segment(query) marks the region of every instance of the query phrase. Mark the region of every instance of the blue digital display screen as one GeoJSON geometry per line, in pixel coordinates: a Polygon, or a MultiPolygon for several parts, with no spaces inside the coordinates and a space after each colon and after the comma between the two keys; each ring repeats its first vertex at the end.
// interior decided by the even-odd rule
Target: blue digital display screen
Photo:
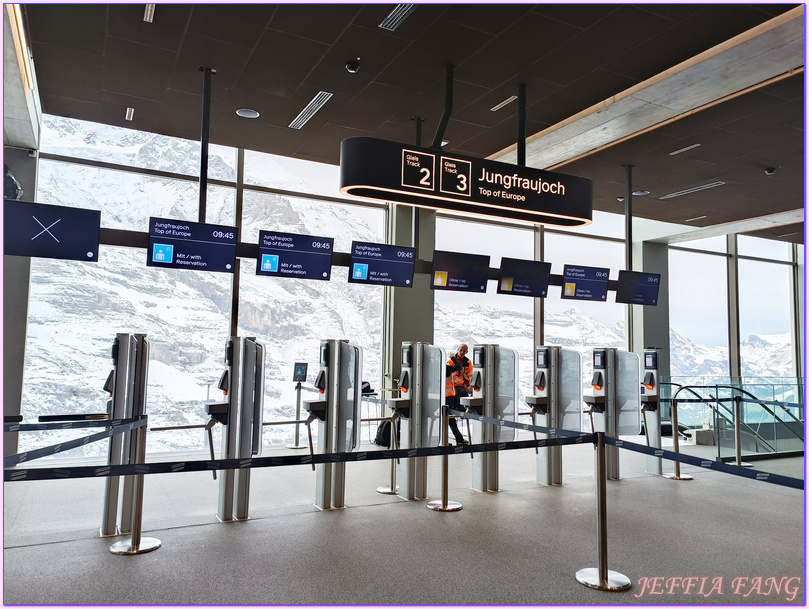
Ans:
{"type": "Polygon", "coordinates": [[[217,225],[151,217],[147,258],[147,266],[193,270],[233,273],[236,259],[236,228],[217,225]]]}
{"type": "Polygon", "coordinates": [[[464,291],[479,293],[486,293],[489,270],[490,256],[434,250],[431,283],[431,288],[435,290],[464,291]]]}
{"type": "Polygon", "coordinates": [[[409,247],[353,241],[352,245],[348,281],[352,283],[357,283],[403,287],[412,287],[415,264],[415,248],[409,247]]]}
{"type": "Polygon", "coordinates": [[[609,276],[609,268],[590,267],[573,265],[565,265],[564,268],[561,298],[594,301],[606,301],[609,276]]]}
{"type": "Polygon", "coordinates": [[[660,280],[660,274],[638,272],[619,270],[618,287],[616,293],[616,303],[657,306],[660,280]]]}
{"type": "Polygon", "coordinates": [[[551,267],[551,263],[507,258],[501,258],[500,275],[497,290],[497,294],[509,294],[543,298],[547,296],[551,267]]]}
{"type": "Polygon", "coordinates": [[[261,230],[259,234],[259,255],[256,267],[256,275],[288,277],[304,279],[326,280],[330,279],[333,246],[334,239],[330,238],[261,230]]]}
{"type": "Polygon", "coordinates": [[[100,211],[49,205],[12,200],[4,200],[4,254],[9,255],[97,262],[99,249],[100,211]]]}

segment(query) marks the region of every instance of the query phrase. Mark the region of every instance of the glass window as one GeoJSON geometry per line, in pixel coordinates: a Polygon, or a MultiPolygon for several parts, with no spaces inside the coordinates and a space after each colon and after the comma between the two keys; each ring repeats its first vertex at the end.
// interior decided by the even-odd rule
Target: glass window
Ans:
{"type": "MultiPolygon", "coordinates": [[[[199,176],[200,170],[201,146],[200,142],[83,121],[54,116],[43,114],[40,148],[41,152],[123,165],[133,167],[164,171],[192,176],[199,176]]],[[[208,178],[235,182],[236,151],[232,148],[209,144],[208,178]]]]}
{"type": "Polygon", "coordinates": [[[775,240],[758,238],[746,235],[737,235],[737,247],[738,255],[784,261],[791,261],[791,244],[789,243],[775,240]]]}
{"type": "Polygon", "coordinates": [[[332,197],[343,197],[339,191],[339,166],[307,161],[245,150],[245,170],[244,179],[246,184],[332,197]]]}
{"type": "Polygon", "coordinates": [[[729,374],[728,335],[727,263],[726,257],[669,249],[669,296],[671,377],[692,377],[696,376],[725,377],[729,374]]]}
{"type": "Polygon", "coordinates": [[[739,264],[739,313],[741,368],[742,375],[749,381],[750,377],[783,377],[794,376],[790,302],[790,266],[740,259],[739,264]]]}
{"type": "MultiPolygon", "coordinates": [[[[519,356],[520,388],[522,395],[533,395],[533,298],[498,294],[496,282],[489,280],[486,293],[472,294],[465,292],[435,291],[434,343],[453,354],[461,343],[468,343],[471,350],[473,344],[495,344],[516,350],[519,356]]],[[[490,268],[499,268],[501,257],[534,260],[534,230],[530,228],[517,228],[438,217],[436,221],[436,234],[435,249],[446,251],[486,255],[490,256],[490,268]]]]}
{"type": "MultiPolygon", "coordinates": [[[[242,259],[241,264],[239,334],[254,337],[265,346],[266,360],[265,393],[265,421],[293,420],[296,415],[296,393],[292,375],[295,362],[307,362],[310,387],[319,369],[319,350],[321,339],[345,339],[363,348],[363,377],[375,389],[381,388],[382,326],[383,287],[348,283],[347,267],[333,266],[330,281],[256,276],[255,259],[242,259]]],[[[349,254],[352,240],[384,243],[386,216],[385,210],[359,207],[246,190],[244,197],[243,224],[243,241],[257,242],[260,229],[333,237],[335,251],[349,254]]],[[[264,428],[265,444],[292,443],[295,429],[294,425],[272,425],[264,428]]],[[[311,395],[304,394],[303,399],[312,399],[311,395]]],[[[367,440],[365,426],[362,439],[367,440]]]]}
{"type": "MultiPolygon", "coordinates": [[[[220,374],[228,330],[231,283],[230,274],[153,268],[147,267],[144,249],[101,246],[98,264],[32,258],[22,413],[26,421],[35,421],[39,415],[106,412],[108,395],[102,389],[112,365],[111,348],[117,333],[145,333],[151,344],[147,406],[150,427],[205,424],[204,402],[220,374]]],[[[204,429],[166,432],[148,432],[148,451],[203,449],[204,429]]],[[[75,433],[59,431],[20,434],[21,451],[77,437],[75,433]]],[[[96,442],[57,456],[106,456],[107,442],[96,442]]]]}
{"type": "MultiPolygon", "coordinates": [[[[150,216],[190,221],[198,221],[199,197],[199,186],[197,182],[151,176],[123,171],[106,169],[43,159],[39,164],[37,202],[49,204],[101,210],[101,226],[105,228],[121,229],[148,232],[150,216]]],[[[206,202],[208,223],[234,225],[235,189],[221,186],[209,185],[206,202]]]]}

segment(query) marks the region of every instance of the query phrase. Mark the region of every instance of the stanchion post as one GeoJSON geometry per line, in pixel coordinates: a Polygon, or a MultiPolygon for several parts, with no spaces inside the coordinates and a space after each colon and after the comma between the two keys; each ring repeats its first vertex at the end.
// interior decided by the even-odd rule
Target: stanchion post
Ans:
{"type": "MultiPolygon", "coordinates": [[[[397,477],[397,469],[398,459],[391,459],[391,463],[390,486],[383,485],[376,488],[377,492],[381,494],[398,494],[397,477]]],[[[394,450],[398,450],[398,435],[397,426],[399,417],[394,413],[390,420],[391,424],[390,428],[391,432],[390,444],[394,450]]]]}
{"type": "MultiPolygon", "coordinates": [[[[427,503],[427,508],[436,511],[457,511],[462,509],[462,504],[458,502],[448,500],[448,469],[449,455],[445,453],[442,457],[442,496],[441,500],[434,500],[427,503]]],[[[442,447],[448,447],[449,419],[449,410],[447,405],[442,405],[442,432],[443,438],[442,447]]]]}
{"type": "Polygon", "coordinates": [[[596,432],[597,505],[597,521],[598,567],[581,569],[576,574],[577,581],[586,586],[597,589],[611,591],[618,591],[628,589],[631,585],[630,579],[618,572],[608,570],[606,487],[607,474],[606,457],[606,451],[604,443],[605,432],[596,432]]]}
{"type": "Polygon", "coordinates": [[[740,467],[751,467],[751,464],[742,461],[741,448],[741,405],[742,397],[738,395],[734,397],[734,432],[736,455],[736,465],[740,467]]]}
{"type": "MultiPolygon", "coordinates": [[[[674,446],[674,452],[679,455],[679,431],[677,415],[677,403],[676,399],[672,399],[671,406],[672,426],[672,430],[674,446]]],[[[680,460],[675,460],[675,470],[674,474],[663,474],[663,477],[668,479],[683,480],[691,480],[694,478],[687,474],[680,474],[680,460]]]]}
{"type": "MultiPolygon", "coordinates": [[[[134,490],[132,494],[131,521],[131,540],[124,540],[114,543],[110,548],[110,552],[114,554],[125,555],[141,554],[158,549],[161,545],[161,541],[155,538],[141,538],[144,478],[143,474],[134,475],[134,490]]],[[[146,427],[145,425],[133,431],[134,440],[137,446],[135,464],[145,464],[146,442],[146,427]]]]}

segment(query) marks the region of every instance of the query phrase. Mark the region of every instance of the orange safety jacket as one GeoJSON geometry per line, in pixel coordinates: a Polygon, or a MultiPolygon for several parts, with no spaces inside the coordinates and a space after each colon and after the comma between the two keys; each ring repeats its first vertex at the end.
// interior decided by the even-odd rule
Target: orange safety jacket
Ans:
{"type": "Polygon", "coordinates": [[[465,366],[462,362],[456,362],[453,357],[447,362],[447,366],[455,366],[461,364],[462,370],[456,370],[446,377],[445,392],[445,396],[456,396],[455,388],[461,386],[468,386],[471,380],[473,369],[471,362],[467,357],[465,366]]]}

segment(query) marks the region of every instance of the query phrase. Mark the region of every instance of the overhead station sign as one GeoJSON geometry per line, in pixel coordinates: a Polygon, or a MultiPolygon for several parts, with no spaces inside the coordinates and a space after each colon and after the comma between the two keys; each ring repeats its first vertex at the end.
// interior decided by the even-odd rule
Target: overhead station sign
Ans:
{"type": "Polygon", "coordinates": [[[100,211],[42,204],[11,200],[4,200],[4,254],[10,255],[98,262],[100,224],[100,211]]]}
{"type": "Polygon", "coordinates": [[[660,280],[660,274],[620,270],[619,272],[618,285],[616,292],[616,303],[657,306],[660,280]]]}
{"type": "Polygon", "coordinates": [[[501,258],[500,277],[497,289],[497,294],[509,294],[543,298],[547,296],[551,267],[551,263],[507,258],[501,258]]]}
{"type": "Polygon", "coordinates": [[[477,158],[445,153],[436,149],[416,147],[374,138],[356,137],[341,142],[340,191],[346,195],[431,208],[559,226],[583,226],[592,223],[593,182],[585,178],[477,158]]]}
{"type": "Polygon", "coordinates": [[[606,301],[609,277],[609,268],[602,268],[568,265],[564,265],[561,299],[569,299],[599,301],[606,301]]]}
{"type": "Polygon", "coordinates": [[[481,293],[486,292],[490,257],[485,255],[472,254],[435,250],[433,254],[431,288],[435,290],[466,291],[481,293]]]}
{"type": "Polygon", "coordinates": [[[415,264],[415,248],[409,247],[354,241],[352,245],[348,281],[354,283],[360,283],[401,287],[412,287],[415,264]]]}
{"type": "Polygon", "coordinates": [[[217,225],[151,217],[149,223],[150,227],[147,266],[233,273],[235,268],[236,250],[236,228],[217,225]]]}
{"type": "Polygon", "coordinates": [[[259,234],[259,256],[256,268],[256,275],[278,276],[305,279],[330,280],[331,264],[334,238],[330,238],[261,230],[259,234]]]}

